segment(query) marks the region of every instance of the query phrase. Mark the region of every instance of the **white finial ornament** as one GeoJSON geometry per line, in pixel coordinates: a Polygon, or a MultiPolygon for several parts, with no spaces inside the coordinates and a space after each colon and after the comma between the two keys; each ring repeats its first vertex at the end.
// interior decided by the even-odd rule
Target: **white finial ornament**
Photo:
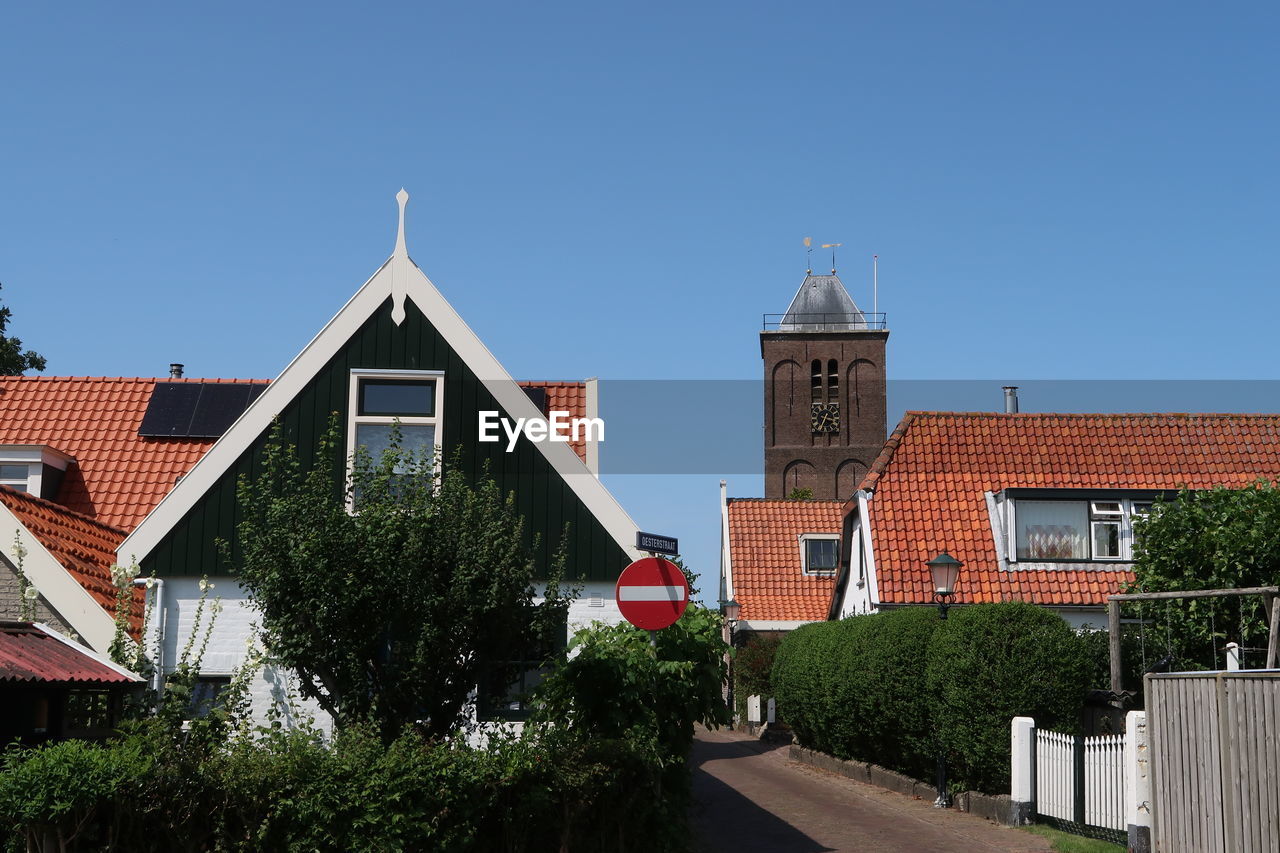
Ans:
{"type": "Polygon", "coordinates": [[[404,303],[406,295],[405,282],[409,271],[404,265],[409,263],[405,238],[405,212],[409,196],[406,189],[402,188],[396,195],[399,209],[398,230],[392,264],[392,289],[393,305],[392,318],[394,323],[399,326],[406,317],[404,303]]]}

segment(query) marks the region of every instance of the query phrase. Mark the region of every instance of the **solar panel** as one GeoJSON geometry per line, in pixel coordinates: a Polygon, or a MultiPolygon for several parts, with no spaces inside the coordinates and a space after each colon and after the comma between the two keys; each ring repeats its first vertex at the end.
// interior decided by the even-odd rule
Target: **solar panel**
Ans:
{"type": "Polygon", "coordinates": [[[547,415],[547,396],[546,389],[542,387],[528,387],[526,386],[522,388],[528,396],[539,410],[545,415],[547,415]]]}
{"type": "Polygon", "coordinates": [[[157,382],[138,433],[147,437],[218,438],[232,424],[265,389],[265,385],[240,383],[157,382]]]}

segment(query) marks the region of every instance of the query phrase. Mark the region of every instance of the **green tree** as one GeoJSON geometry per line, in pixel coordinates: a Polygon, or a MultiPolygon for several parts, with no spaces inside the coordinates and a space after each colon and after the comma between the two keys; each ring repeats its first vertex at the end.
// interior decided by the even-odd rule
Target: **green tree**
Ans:
{"type": "MultiPolygon", "coordinates": [[[[1280,490],[1275,483],[1263,480],[1241,489],[1183,490],[1175,500],[1157,502],[1148,516],[1136,524],[1134,579],[1129,591],[1151,592],[1241,588],[1280,585],[1280,490]]],[[[1160,656],[1152,649],[1163,649],[1175,666],[1223,666],[1222,646],[1233,640],[1249,648],[1265,643],[1267,621],[1260,597],[1171,600],[1130,605],[1126,615],[1142,618],[1147,630],[1143,643],[1151,658],[1160,656]]]]}
{"type": "Polygon", "coordinates": [[[11,316],[11,310],[0,302],[0,375],[10,376],[23,374],[27,370],[43,371],[46,366],[46,358],[32,350],[23,350],[21,340],[16,337],[4,335],[11,316]]]}
{"type": "Polygon", "coordinates": [[[551,578],[536,578],[533,557],[522,543],[522,518],[488,475],[472,485],[453,463],[438,478],[432,461],[394,446],[376,461],[358,453],[348,479],[336,419],[322,439],[313,465],[305,468],[277,426],[265,450],[261,476],[240,483],[239,578],[261,611],[263,641],[272,656],[298,673],[302,695],[315,699],[341,726],[371,718],[389,741],[408,724],[415,724],[428,736],[444,736],[462,724],[477,684],[510,684],[531,646],[550,648],[557,633],[563,633],[571,592],[561,588],[562,559],[550,570],[551,578]],[[536,599],[538,581],[546,581],[542,603],[536,599]]]}

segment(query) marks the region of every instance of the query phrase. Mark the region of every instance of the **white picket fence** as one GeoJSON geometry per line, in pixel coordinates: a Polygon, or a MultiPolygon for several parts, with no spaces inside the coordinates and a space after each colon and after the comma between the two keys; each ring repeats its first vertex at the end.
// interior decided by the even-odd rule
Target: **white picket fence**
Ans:
{"type": "Polygon", "coordinates": [[[1114,735],[1083,738],[1043,729],[1036,729],[1035,758],[1035,810],[1040,814],[1085,825],[1126,831],[1124,735],[1114,735]]]}

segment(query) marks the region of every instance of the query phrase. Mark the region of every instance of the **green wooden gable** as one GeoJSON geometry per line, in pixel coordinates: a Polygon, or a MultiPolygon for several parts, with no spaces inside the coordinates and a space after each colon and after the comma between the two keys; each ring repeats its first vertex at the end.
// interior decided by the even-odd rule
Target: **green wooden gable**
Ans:
{"type": "MultiPolygon", "coordinates": [[[[538,448],[523,437],[510,454],[505,441],[486,443],[477,441],[477,412],[491,409],[510,416],[412,300],[405,305],[406,316],[400,325],[392,321],[393,300],[389,297],[279,414],[288,442],[296,444],[305,465],[334,412],[347,429],[350,371],[362,369],[443,370],[443,454],[447,464],[460,450],[460,463],[469,477],[478,478],[485,465],[504,493],[514,493],[517,507],[525,521],[526,544],[533,549],[541,575],[550,563],[568,526],[567,570],[570,577],[592,581],[613,581],[630,558],[538,448]]],[[[240,476],[257,477],[269,430],[265,430],[141,560],[142,573],[162,576],[230,575],[237,554],[236,529],[240,515],[235,491],[240,476]],[[232,559],[229,564],[218,546],[219,540],[231,543],[232,559]]]]}

